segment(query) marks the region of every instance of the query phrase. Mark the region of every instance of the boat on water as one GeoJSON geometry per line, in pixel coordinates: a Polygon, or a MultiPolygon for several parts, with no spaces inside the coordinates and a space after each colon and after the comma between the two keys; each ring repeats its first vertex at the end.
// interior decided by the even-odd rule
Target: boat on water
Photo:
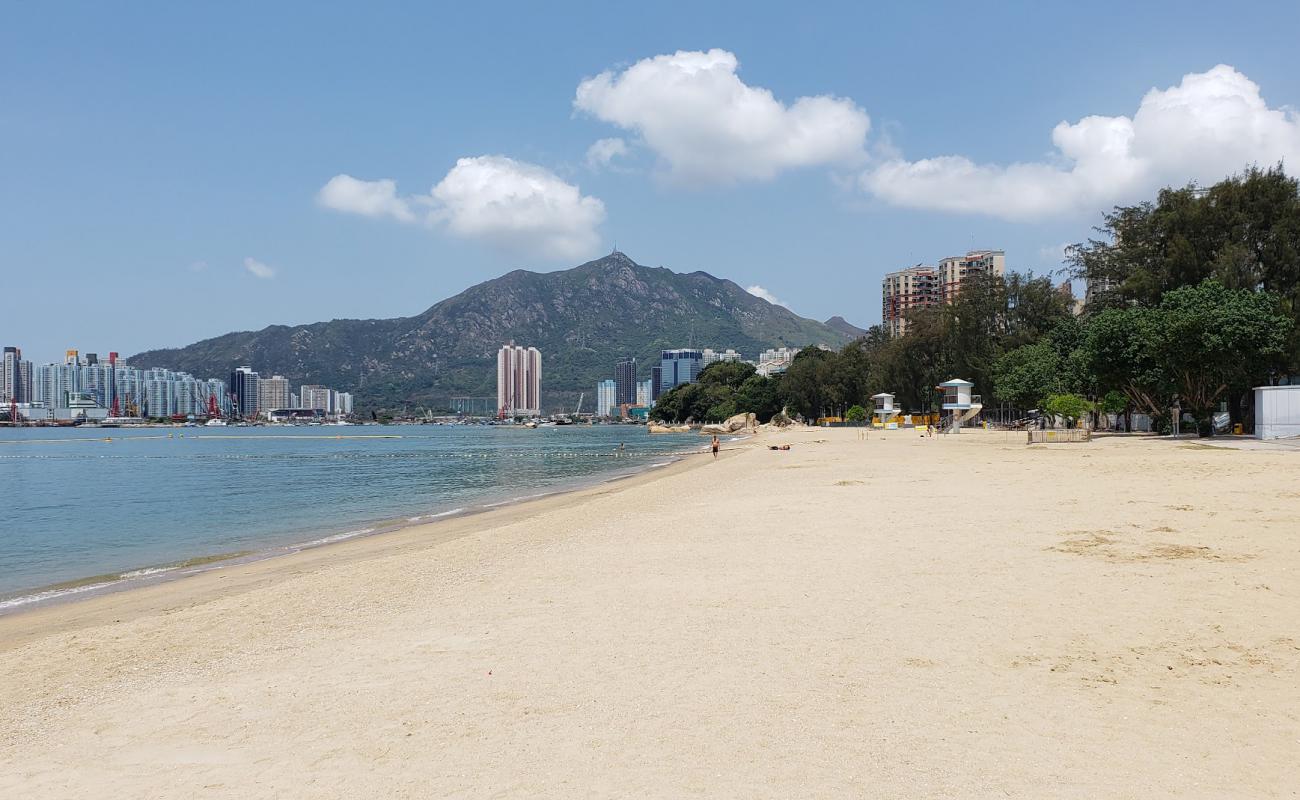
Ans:
{"type": "Polygon", "coordinates": [[[227,425],[226,421],[221,418],[212,418],[205,423],[205,427],[223,427],[227,425]]]}

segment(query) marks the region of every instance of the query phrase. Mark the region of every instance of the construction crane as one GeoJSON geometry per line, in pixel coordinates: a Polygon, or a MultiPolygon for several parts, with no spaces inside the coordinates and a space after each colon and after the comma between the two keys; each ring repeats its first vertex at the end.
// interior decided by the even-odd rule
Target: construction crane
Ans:
{"type": "Polygon", "coordinates": [[[580,394],[575,411],[573,416],[576,418],[580,415],[581,406],[585,397],[585,392],[580,392],[580,394]]]}

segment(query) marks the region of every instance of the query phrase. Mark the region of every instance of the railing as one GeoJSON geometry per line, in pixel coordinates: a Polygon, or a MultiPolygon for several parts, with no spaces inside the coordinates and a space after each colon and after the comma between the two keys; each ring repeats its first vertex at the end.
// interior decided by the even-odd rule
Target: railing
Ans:
{"type": "Polygon", "coordinates": [[[1042,443],[1064,443],[1087,442],[1091,439],[1091,430],[1084,428],[1074,429],[1031,429],[1027,431],[1028,437],[1027,444],[1042,443]]]}

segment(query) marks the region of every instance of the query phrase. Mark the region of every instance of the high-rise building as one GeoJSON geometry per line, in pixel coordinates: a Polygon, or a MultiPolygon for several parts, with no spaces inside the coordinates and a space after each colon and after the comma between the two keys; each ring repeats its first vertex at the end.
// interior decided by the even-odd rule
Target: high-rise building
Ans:
{"type": "Polygon", "coordinates": [[[721,362],[739,362],[743,360],[741,354],[735,350],[730,348],[724,351],[716,351],[706,347],[702,352],[702,367],[706,367],[712,363],[721,362]]]}
{"type": "Polygon", "coordinates": [[[917,266],[887,274],[882,281],[882,320],[890,336],[901,336],[906,330],[909,316],[914,310],[937,307],[942,301],[939,270],[933,266],[917,265],[917,266]]]}
{"type": "Polygon", "coordinates": [[[595,415],[603,417],[618,416],[618,405],[616,401],[616,381],[607,379],[597,383],[596,398],[596,406],[595,415]]]}
{"type": "Polygon", "coordinates": [[[1005,252],[1001,250],[968,251],[964,256],[955,256],[942,259],[939,263],[939,270],[942,294],[944,303],[952,303],[964,281],[978,274],[983,274],[1001,277],[1005,274],[1005,252]]]}
{"type": "Polygon", "coordinates": [[[661,361],[660,390],[661,394],[681,384],[691,383],[695,381],[702,367],[702,351],[694,349],[661,350],[661,361]]]}
{"type": "Polygon", "coordinates": [[[353,414],[354,407],[353,394],[345,392],[338,392],[336,395],[336,402],[335,413],[340,416],[349,416],[353,414]]]}
{"type": "Polygon", "coordinates": [[[653,403],[653,395],[652,380],[646,380],[636,383],[636,404],[640,406],[651,406],[653,403]]]}
{"type": "Polygon", "coordinates": [[[326,414],[332,413],[331,390],[321,385],[301,385],[298,397],[301,408],[318,410],[326,414]]]}
{"type": "Polygon", "coordinates": [[[274,410],[292,407],[290,401],[290,384],[288,379],[279,375],[259,378],[258,385],[258,411],[264,415],[274,410]]]}
{"type": "Polygon", "coordinates": [[[33,395],[33,375],[31,362],[22,359],[21,351],[18,347],[6,346],[3,351],[3,362],[0,362],[0,401],[7,404],[13,401],[20,403],[31,403],[33,395]]]}
{"type": "Polygon", "coordinates": [[[652,403],[657,401],[662,393],[662,364],[657,364],[652,366],[651,371],[651,394],[650,399],[652,403]]]}
{"type": "Polygon", "coordinates": [[[518,346],[512,340],[498,351],[497,388],[497,402],[498,414],[504,416],[534,416],[540,414],[541,355],[537,348],[518,346]]]}
{"type": "Polygon", "coordinates": [[[636,377],[637,367],[635,358],[625,357],[617,360],[615,366],[615,401],[617,405],[636,403],[636,377]]]}
{"type": "Polygon", "coordinates": [[[258,383],[261,375],[247,366],[241,366],[231,373],[228,384],[234,413],[241,418],[256,418],[258,410],[258,383]]]}
{"type": "Polygon", "coordinates": [[[18,365],[21,359],[21,352],[16,346],[5,346],[3,352],[3,359],[2,372],[0,372],[0,402],[8,403],[12,400],[17,400],[19,388],[20,376],[18,365]]]}
{"type": "Polygon", "coordinates": [[[978,274],[1001,276],[1005,275],[1005,252],[1000,250],[976,250],[965,254],[941,259],[938,267],[921,265],[887,274],[882,281],[882,320],[890,336],[900,336],[906,332],[909,316],[917,310],[937,307],[954,301],[964,281],[978,274]]]}

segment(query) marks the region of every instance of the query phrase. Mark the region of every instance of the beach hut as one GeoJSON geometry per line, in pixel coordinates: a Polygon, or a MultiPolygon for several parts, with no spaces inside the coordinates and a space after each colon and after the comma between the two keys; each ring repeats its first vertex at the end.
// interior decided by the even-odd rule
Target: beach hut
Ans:
{"type": "Polygon", "coordinates": [[[1300,384],[1286,386],[1263,386],[1254,388],[1255,402],[1255,437],[1261,439],[1271,439],[1300,437],[1300,384]]]}
{"type": "Polygon", "coordinates": [[[973,383],[959,378],[955,378],[940,384],[937,388],[943,391],[944,395],[942,405],[943,410],[950,413],[949,423],[945,429],[954,433],[959,432],[961,424],[973,418],[982,410],[982,404],[980,396],[972,394],[973,383]]]}
{"type": "Polygon", "coordinates": [[[894,407],[894,394],[882,393],[871,396],[874,403],[874,414],[877,419],[877,424],[888,429],[897,429],[897,423],[890,420],[897,415],[899,410],[894,407]]]}

